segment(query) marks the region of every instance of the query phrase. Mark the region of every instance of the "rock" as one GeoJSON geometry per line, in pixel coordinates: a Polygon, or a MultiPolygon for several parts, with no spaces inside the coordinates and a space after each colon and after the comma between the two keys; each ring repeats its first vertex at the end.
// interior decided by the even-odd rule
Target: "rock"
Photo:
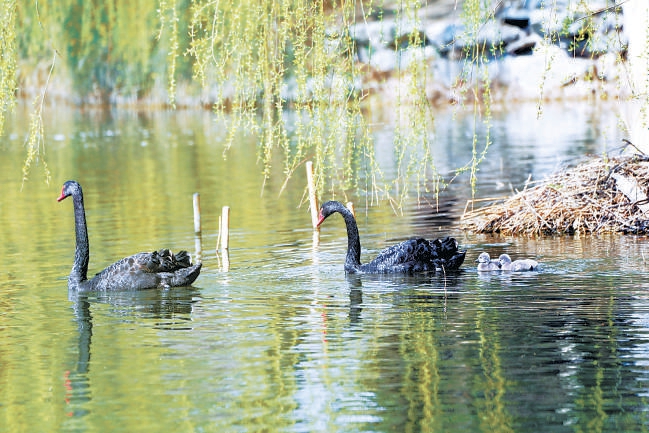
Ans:
{"type": "Polygon", "coordinates": [[[383,72],[392,71],[397,70],[398,64],[397,54],[395,51],[386,49],[380,49],[373,54],[367,63],[371,66],[378,71],[383,72]]]}
{"type": "Polygon", "coordinates": [[[530,15],[529,11],[525,9],[515,8],[507,8],[504,12],[498,15],[504,24],[513,26],[517,27],[521,29],[528,29],[530,22],[530,15]]]}
{"type": "Polygon", "coordinates": [[[557,36],[563,31],[564,23],[571,17],[566,10],[555,10],[552,8],[541,8],[530,11],[530,17],[529,30],[543,37],[553,35],[557,36]]]}
{"type": "Polygon", "coordinates": [[[539,97],[541,90],[545,99],[556,99],[578,97],[590,94],[593,85],[583,79],[591,72],[592,62],[584,59],[572,58],[562,49],[554,45],[547,45],[541,43],[530,56],[512,56],[504,58],[500,63],[500,67],[495,75],[491,75],[492,79],[506,90],[505,98],[515,100],[533,100],[539,97]]]}
{"type": "Polygon", "coordinates": [[[525,32],[515,26],[505,25],[495,21],[490,21],[478,28],[474,35],[473,33],[463,25],[452,24],[447,27],[441,36],[440,53],[450,58],[463,58],[466,53],[479,53],[490,58],[502,57],[505,52],[505,46],[525,36],[525,32]]]}
{"type": "Polygon", "coordinates": [[[348,30],[351,38],[360,47],[371,47],[376,48],[380,46],[387,46],[394,40],[395,24],[393,20],[383,20],[381,21],[370,21],[351,25],[348,30]]]}
{"type": "Polygon", "coordinates": [[[532,34],[523,36],[522,38],[511,43],[507,45],[506,50],[507,54],[516,56],[517,55],[527,55],[532,54],[533,50],[538,44],[542,42],[542,38],[536,34],[532,34]]]}
{"type": "MultiPolygon", "coordinates": [[[[584,4],[568,0],[552,0],[552,5],[548,5],[546,0],[510,0],[496,10],[495,17],[473,29],[467,28],[458,18],[456,0],[437,0],[417,11],[419,19],[406,18],[404,14],[383,12],[343,29],[331,31],[331,52],[344,49],[340,35],[346,32],[353,41],[357,61],[366,66],[367,76],[361,75],[355,86],[356,90],[373,88],[385,90],[388,86],[390,74],[397,71],[401,74],[414,61],[426,61],[432,79],[428,81],[426,91],[430,98],[441,101],[458,98],[462,95],[455,88],[459,79],[465,84],[485,77],[481,74],[467,73],[467,68],[475,68],[475,63],[464,63],[467,54],[480,57],[490,81],[500,86],[494,93],[508,98],[523,99],[538,99],[540,89],[544,98],[583,97],[599,90],[603,83],[615,81],[621,74],[617,59],[626,55],[627,40],[621,29],[621,16],[617,9],[607,10],[608,0],[592,0],[587,3],[588,10],[584,10],[584,4]],[[413,35],[418,41],[417,46],[412,46],[413,35]]],[[[287,83],[287,94],[295,94],[295,83],[287,83]]],[[[610,85],[607,91],[616,91],[610,85]]]]}

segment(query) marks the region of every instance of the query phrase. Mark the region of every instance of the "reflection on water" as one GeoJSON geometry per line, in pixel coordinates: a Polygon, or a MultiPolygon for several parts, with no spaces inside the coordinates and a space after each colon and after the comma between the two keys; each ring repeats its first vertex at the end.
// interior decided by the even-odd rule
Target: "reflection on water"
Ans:
{"type": "MultiPolygon", "coordinates": [[[[78,358],[75,368],[65,371],[64,376],[66,415],[71,421],[64,424],[75,431],[79,427],[73,427],[79,424],[79,419],[90,414],[92,397],[93,393],[90,374],[93,328],[93,318],[90,307],[95,304],[109,304],[113,314],[124,317],[133,316],[155,320],[154,328],[165,330],[191,330],[191,319],[192,307],[200,295],[197,289],[188,287],[171,290],[150,290],[134,292],[94,293],[81,294],[74,291],[69,291],[69,298],[72,303],[74,315],[78,331],[78,358]]],[[[94,368],[101,368],[100,364],[94,368]]]]}
{"type": "Polygon", "coordinates": [[[81,417],[88,414],[87,403],[91,401],[91,387],[89,381],[88,374],[91,352],[92,328],[92,319],[90,311],[90,303],[85,299],[79,299],[74,302],[74,315],[78,325],[78,359],[76,366],[73,370],[67,370],[64,374],[64,384],[66,391],[65,399],[67,416],[74,418],[81,417]]]}
{"type": "MultiPolygon", "coordinates": [[[[471,190],[463,176],[443,192],[438,214],[412,201],[401,218],[388,207],[368,207],[363,196],[355,199],[364,258],[415,233],[429,238],[454,235],[468,252],[463,270],[445,275],[405,276],[344,276],[343,268],[346,244],[345,228],[335,225],[318,235],[312,231],[308,209],[301,205],[305,181],[297,175],[278,196],[282,182],[271,180],[262,194],[254,140],[244,140],[223,159],[218,127],[209,116],[167,113],[114,116],[98,119],[59,109],[45,128],[65,138],[47,144],[47,157],[55,182],[49,187],[32,180],[20,191],[22,151],[4,143],[0,174],[4,187],[0,207],[1,250],[0,289],[0,431],[298,431],[646,431],[649,375],[649,242],[643,237],[604,236],[544,238],[473,235],[461,232],[454,223],[471,190]],[[175,290],[67,295],[67,277],[75,251],[71,214],[56,202],[61,182],[74,177],[84,184],[91,249],[90,268],[98,270],[120,257],[166,245],[199,253],[205,266],[194,287],[175,290]],[[540,260],[539,272],[477,274],[473,262],[481,251],[540,260]],[[223,253],[217,254],[218,218],[224,205],[231,207],[229,270],[225,273],[223,253]],[[201,193],[202,234],[193,235],[192,195],[201,193]]],[[[528,125],[523,110],[494,118],[493,155],[481,169],[477,193],[485,198],[521,186],[530,173],[538,179],[562,160],[614,147],[614,133],[601,133],[614,118],[603,113],[549,112],[544,113],[557,124],[555,129],[528,125]]],[[[443,169],[467,162],[471,151],[466,119],[440,116],[436,157],[443,169]]],[[[381,163],[390,169],[389,153],[380,153],[381,163]]]]}

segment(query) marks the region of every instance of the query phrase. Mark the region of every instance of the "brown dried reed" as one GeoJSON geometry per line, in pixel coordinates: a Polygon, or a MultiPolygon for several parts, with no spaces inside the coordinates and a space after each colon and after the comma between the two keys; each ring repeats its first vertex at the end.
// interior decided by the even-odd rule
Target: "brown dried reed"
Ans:
{"type": "Polygon", "coordinates": [[[600,233],[620,232],[627,233],[649,233],[649,202],[647,198],[649,182],[649,157],[642,155],[608,158],[600,157],[556,173],[532,187],[527,187],[509,198],[473,200],[468,201],[461,221],[462,228],[481,233],[524,234],[532,235],[600,233]],[[475,203],[491,201],[487,206],[473,210],[475,203]]]}

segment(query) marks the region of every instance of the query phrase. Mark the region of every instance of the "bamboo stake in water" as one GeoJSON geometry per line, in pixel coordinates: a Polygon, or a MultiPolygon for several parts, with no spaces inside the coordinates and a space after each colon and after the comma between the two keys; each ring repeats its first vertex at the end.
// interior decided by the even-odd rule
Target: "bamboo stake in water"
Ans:
{"type": "Polygon", "coordinates": [[[228,272],[229,270],[230,263],[229,256],[229,252],[227,249],[222,252],[222,269],[224,272],[228,272]]]}
{"type": "Polygon", "coordinates": [[[222,232],[221,237],[221,251],[225,251],[229,249],[229,218],[230,210],[229,206],[223,206],[222,210],[221,221],[221,228],[222,232]]]}
{"type": "Polygon", "coordinates": [[[193,203],[194,221],[194,225],[195,233],[197,234],[201,233],[201,227],[200,204],[200,197],[199,193],[194,193],[193,196],[193,203]]]}
{"type": "Polygon", "coordinates": [[[310,206],[312,222],[312,227],[317,230],[318,214],[318,208],[316,192],[314,179],[313,168],[313,164],[311,161],[307,161],[306,164],[307,178],[310,206]]]}
{"type": "Polygon", "coordinates": [[[198,234],[195,234],[195,261],[198,262],[202,262],[202,237],[200,233],[196,233],[198,234]]]}
{"type": "Polygon", "coordinates": [[[354,203],[350,201],[346,203],[346,206],[349,211],[350,209],[350,211],[355,218],[355,209],[353,204],[354,203]]]}
{"type": "Polygon", "coordinates": [[[222,268],[225,272],[229,271],[229,267],[230,263],[229,258],[229,214],[230,208],[227,206],[223,206],[221,215],[219,218],[219,237],[221,245],[222,268]]]}

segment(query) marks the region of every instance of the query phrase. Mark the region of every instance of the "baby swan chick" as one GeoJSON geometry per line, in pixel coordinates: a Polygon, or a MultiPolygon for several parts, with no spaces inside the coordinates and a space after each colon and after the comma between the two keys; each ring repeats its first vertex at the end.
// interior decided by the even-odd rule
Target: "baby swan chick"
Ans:
{"type": "Polygon", "coordinates": [[[504,271],[512,271],[516,272],[523,271],[532,271],[538,269],[538,262],[534,260],[528,259],[521,259],[513,261],[513,262],[508,254],[502,254],[499,258],[500,269],[504,271]]]}
{"type": "Polygon", "coordinates": [[[484,252],[479,255],[477,260],[478,264],[477,269],[479,271],[497,271],[501,270],[501,265],[500,261],[492,260],[491,259],[488,253],[484,252]]]}

